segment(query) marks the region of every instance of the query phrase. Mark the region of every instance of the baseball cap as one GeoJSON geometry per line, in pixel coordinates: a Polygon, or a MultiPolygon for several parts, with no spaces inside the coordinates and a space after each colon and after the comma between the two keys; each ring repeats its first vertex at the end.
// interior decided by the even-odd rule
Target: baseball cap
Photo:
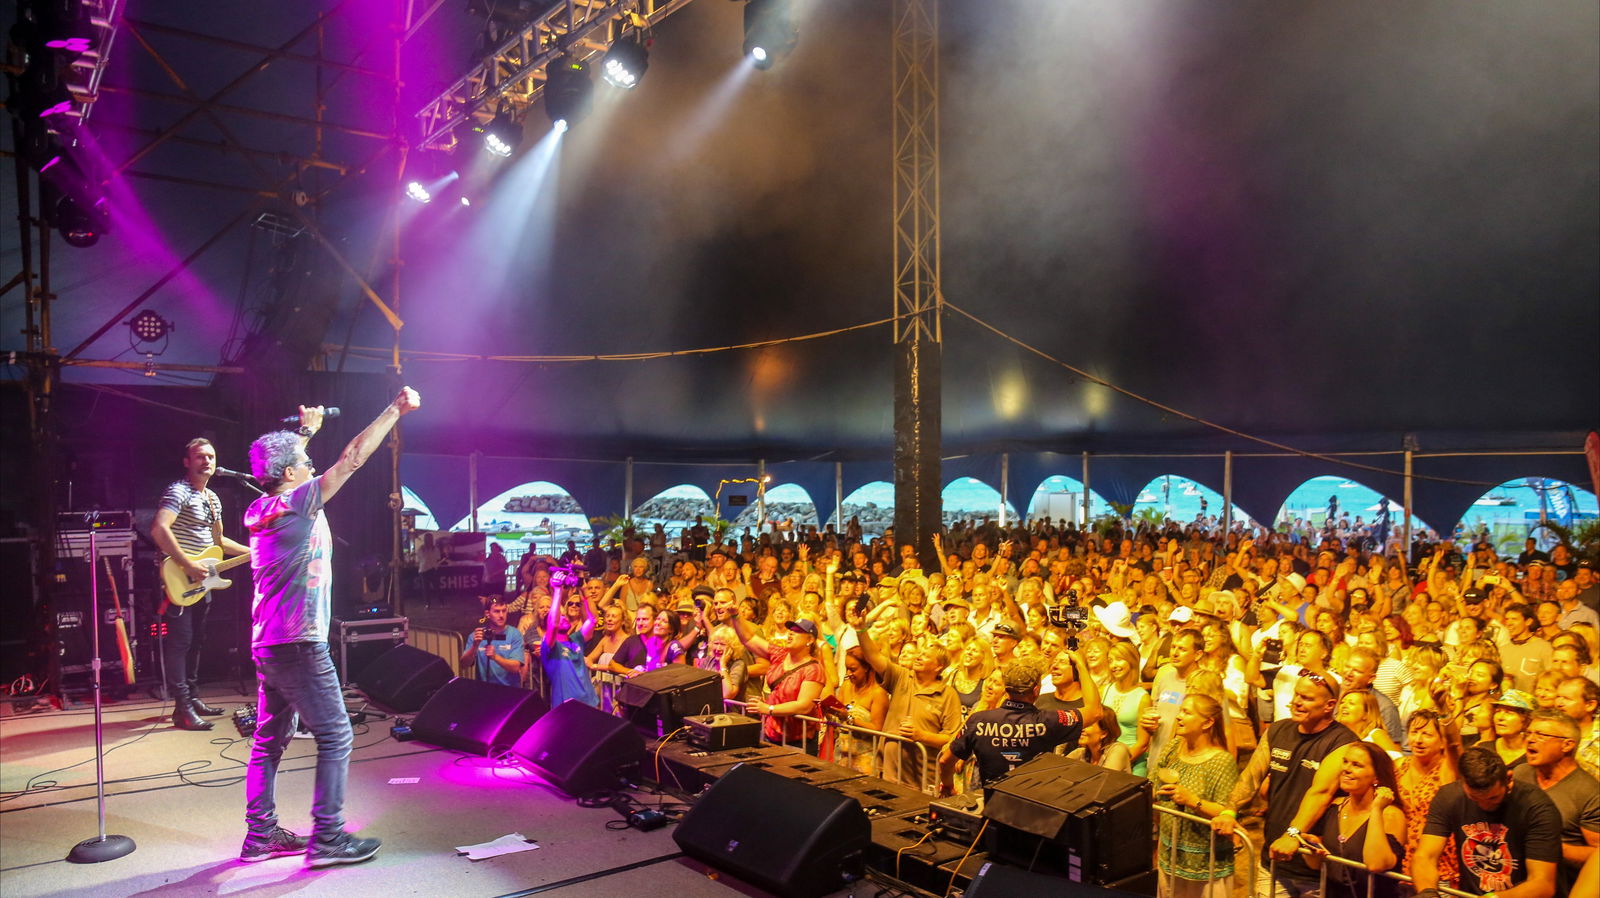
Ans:
{"type": "Polygon", "coordinates": [[[1493,706],[1506,707],[1525,712],[1532,712],[1535,708],[1534,700],[1529,694],[1520,690],[1513,689],[1506,691],[1496,700],[1491,703],[1493,706]]]}
{"type": "Polygon", "coordinates": [[[786,629],[797,632],[803,632],[815,638],[817,635],[817,627],[815,622],[809,619],[803,618],[799,618],[786,623],[786,629]]]}
{"type": "Polygon", "coordinates": [[[1182,623],[1188,623],[1193,619],[1194,613],[1192,609],[1186,606],[1179,606],[1170,613],[1168,618],[1169,622],[1182,623]]]}
{"type": "Polygon", "coordinates": [[[697,609],[695,603],[690,599],[683,599],[678,602],[675,609],[677,613],[694,613],[697,609]]]}
{"type": "Polygon", "coordinates": [[[1474,587],[1466,590],[1461,594],[1462,601],[1466,604],[1478,604],[1483,602],[1486,597],[1486,593],[1480,588],[1474,587]]]}
{"type": "Polygon", "coordinates": [[[1028,692],[1038,687],[1041,681],[1043,672],[1043,662],[1034,656],[1008,662],[1002,670],[1002,679],[1007,692],[1028,692]]]}
{"type": "Polygon", "coordinates": [[[992,636],[1001,636],[1013,639],[1020,639],[1020,633],[1013,625],[1007,622],[1002,622],[995,625],[992,630],[992,636]]]}

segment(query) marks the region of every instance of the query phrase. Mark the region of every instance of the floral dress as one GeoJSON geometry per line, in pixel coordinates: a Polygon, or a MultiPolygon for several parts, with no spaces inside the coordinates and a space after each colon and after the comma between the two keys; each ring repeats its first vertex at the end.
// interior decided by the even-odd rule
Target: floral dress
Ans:
{"type": "MultiPolygon", "coordinates": [[[[1446,768],[1444,761],[1439,763],[1431,776],[1424,776],[1411,757],[1407,756],[1395,764],[1400,796],[1406,818],[1406,843],[1409,850],[1403,859],[1402,870],[1409,877],[1412,873],[1413,855],[1424,829],[1432,800],[1443,783],[1441,778],[1446,768]]],[[[1438,861],[1440,883],[1454,887],[1458,880],[1457,854],[1454,848],[1454,837],[1449,837],[1438,861]]]]}
{"type": "MultiPolygon", "coordinates": [[[[1232,877],[1234,848],[1231,839],[1216,837],[1214,859],[1208,876],[1208,860],[1212,859],[1212,830],[1209,825],[1158,813],[1160,832],[1158,862],[1162,873],[1181,879],[1202,882],[1232,877]]],[[[1175,770],[1179,776],[1179,784],[1202,801],[1225,802],[1237,781],[1238,769],[1235,760],[1225,750],[1211,752],[1204,761],[1192,762],[1179,757],[1179,743],[1175,742],[1165,750],[1156,769],[1175,770]]],[[[1164,800],[1157,805],[1193,814],[1191,810],[1164,800]]]]}

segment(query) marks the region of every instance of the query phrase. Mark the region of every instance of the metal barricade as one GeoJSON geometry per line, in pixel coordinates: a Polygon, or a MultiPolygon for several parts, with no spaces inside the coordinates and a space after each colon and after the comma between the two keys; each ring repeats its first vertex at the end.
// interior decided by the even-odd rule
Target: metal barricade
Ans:
{"type": "MultiPolygon", "coordinates": [[[[1371,896],[1374,883],[1378,876],[1409,884],[1413,881],[1411,877],[1395,871],[1371,871],[1364,864],[1331,854],[1318,855],[1305,848],[1301,848],[1297,852],[1309,858],[1318,857],[1323,862],[1319,868],[1318,887],[1319,894],[1326,894],[1327,890],[1329,863],[1364,871],[1367,877],[1367,895],[1371,896]]],[[[1276,876],[1276,857],[1269,863],[1265,894],[1256,892],[1264,898],[1272,898],[1276,876]]],[[[1453,896],[1453,898],[1480,898],[1476,894],[1464,892],[1439,884],[1436,888],[1441,895],[1453,896]]]]}
{"type": "MultiPolygon", "coordinates": [[[[464,637],[458,632],[434,628],[410,627],[406,635],[406,644],[441,658],[449,665],[454,676],[464,676],[459,661],[465,649],[464,637]]],[[[466,675],[473,676],[473,672],[469,671],[466,675]]]]}
{"type": "MultiPolygon", "coordinates": [[[[928,749],[926,745],[903,736],[817,717],[802,715],[776,715],[765,714],[759,715],[764,725],[766,717],[781,717],[785,720],[798,720],[819,726],[819,747],[822,742],[822,734],[826,732],[836,733],[842,731],[851,733],[853,742],[857,735],[870,739],[873,747],[873,775],[882,778],[881,759],[881,750],[886,742],[890,741],[914,747],[923,773],[920,790],[929,795],[938,796],[938,774],[936,766],[929,763],[928,749]]],[[[740,700],[724,699],[725,706],[732,707],[748,715],[748,703],[740,700]]],[[[780,726],[783,736],[780,744],[787,745],[787,727],[780,726]]],[[[844,766],[855,769],[853,764],[844,766]]],[[[831,763],[839,764],[838,759],[831,763]]]]}
{"type": "Polygon", "coordinates": [[[612,671],[590,669],[591,679],[599,694],[601,710],[619,717],[625,716],[621,705],[617,698],[619,693],[626,678],[612,671]]]}
{"type": "MultiPolygon", "coordinates": [[[[1253,895],[1257,892],[1259,867],[1256,862],[1254,846],[1245,833],[1236,829],[1232,836],[1236,848],[1241,849],[1249,872],[1249,891],[1253,895]]],[[[1210,830],[1212,819],[1157,805],[1154,808],[1158,815],[1164,815],[1205,825],[1210,830]]],[[[1216,842],[1221,835],[1211,830],[1208,848],[1207,882],[1216,881],[1216,842]]],[[[1168,852],[1169,868],[1176,869],[1177,840],[1175,831],[1168,852]]],[[[1237,854],[1233,862],[1234,872],[1230,877],[1236,876],[1240,869],[1239,859],[1237,854]]],[[[1158,819],[1158,837],[1160,828],[1158,819]]]]}

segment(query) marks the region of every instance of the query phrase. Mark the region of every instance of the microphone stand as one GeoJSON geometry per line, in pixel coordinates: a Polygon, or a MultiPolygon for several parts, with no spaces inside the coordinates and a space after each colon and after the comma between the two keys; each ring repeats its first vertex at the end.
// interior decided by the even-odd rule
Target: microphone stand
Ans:
{"type": "Polygon", "coordinates": [[[96,532],[91,529],[89,533],[89,568],[91,589],[92,685],[94,702],[98,824],[98,837],[80,842],[70,851],[66,860],[75,863],[97,863],[117,859],[133,852],[137,845],[126,835],[106,835],[105,787],[101,677],[102,661],[100,651],[100,609],[98,597],[98,553],[96,532]]]}

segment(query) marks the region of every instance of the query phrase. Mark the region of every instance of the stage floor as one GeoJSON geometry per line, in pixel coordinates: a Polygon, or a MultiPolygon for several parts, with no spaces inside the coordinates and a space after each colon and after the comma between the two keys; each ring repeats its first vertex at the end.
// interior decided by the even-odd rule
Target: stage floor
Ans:
{"type": "MultiPolygon", "coordinates": [[[[25,896],[138,895],[416,895],[497,896],[537,889],[575,898],[636,894],[718,898],[761,893],[676,854],[670,826],[650,832],[606,829],[606,823],[621,818],[612,808],[585,809],[520,769],[391,737],[388,719],[357,725],[346,807],[350,828],[385,841],[376,859],[363,864],[309,872],[296,857],[243,865],[236,859],[244,833],[242,776],[249,746],[225,716],[211,732],[179,731],[167,723],[170,704],[130,701],[105,708],[106,832],[132,837],[138,848],[128,857],[84,866],[64,860],[76,843],[97,836],[93,710],[80,708],[0,715],[0,893],[10,898],[25,896]],[[454,847],[489,841],[514,832],[536,841],[540,848],[477,862],[459,856],[454,847]]],[[[308,832],[315,742],[302,738],[292,744],[279,771],[278,800],[282,823],[297,832],[308,832]]],[[[208,703],[234,709],[247,698],[221,685],[203,690],[208,703]]],[[[861,884],[858,894],[874,893],[878,887],[861,884]]]]}

